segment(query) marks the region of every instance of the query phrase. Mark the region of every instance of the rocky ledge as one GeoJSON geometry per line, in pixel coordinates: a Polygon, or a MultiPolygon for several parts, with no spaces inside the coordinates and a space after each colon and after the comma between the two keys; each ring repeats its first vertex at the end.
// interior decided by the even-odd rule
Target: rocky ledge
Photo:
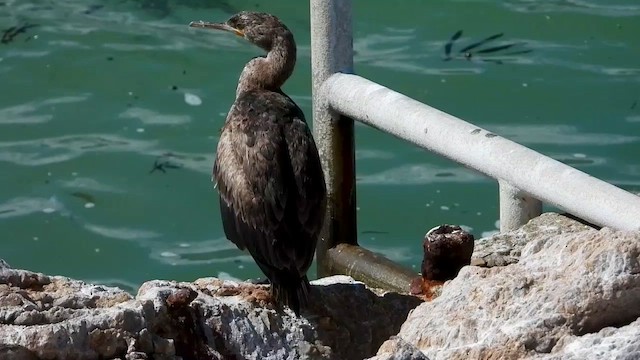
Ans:
{"type": "Polygon", "coordinates": [[[455,279],[445,283],[440,295],[432,301],[423,303],[412,311],[397,336],[383,344],[375,359],[418,359],[422,356],[433,359],[640,359],[640,232],[615,231],[607,228],[597,230],[558,214],[543,214],[518,230],[477,241],[472,263],[482,266],[465,266],[455,279]],[[409,355],[398,357],[398,351],[409,355]]]}
{"type": "Polygon", "coordinates": [[[208,278],[189,283],[153,280],[142,285],[135,297],[117,288],[88,284],[76,280],[13,269],[0,261],[0,359],[364,359],[578,359],[593,358],[640,359],[640,233],[594,229],[557,214],[544,214],[518,230],[477,241],[471,266],[464,267],[456,278],[445,283],[437,298],[424,303],[416,297],[370,289],[348,277],[337,276],[314,281],[310,307],[298,317],[288,310],[278,310],[271,307],[267,287],[208,278]]]}
{"type": "Polygon", "coordinates": [[[4,261],[0,265],[0,359],[157,359],[361,359],[375,354],[380,345],[399,330],[409,311],[422,302],[415,297],[372,290],[346,276],[335,276],[313,282],[312,301],[308,310],[298,317],[289,310],[277,310],[270,304],[268,287],[207,278],[188,283],[156,280],[144,283],[135,297],[117,288],[89,284],[71,279],[12,269],[4,261]]]}

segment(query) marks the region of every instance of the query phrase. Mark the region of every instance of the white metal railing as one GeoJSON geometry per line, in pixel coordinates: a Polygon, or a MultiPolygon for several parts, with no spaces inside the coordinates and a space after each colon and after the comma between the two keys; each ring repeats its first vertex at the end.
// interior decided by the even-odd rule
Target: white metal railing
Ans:
{"type": "Polygon", "coordinates": [[[355,186],[345,189],[343,184],[354,184],[352,155],[343,151],[353,151],[353,119],[357,120],[457,162],[497,180],[500,187],[500,214],[501,232],[517,228],[541,213],[543,202],[553,205],[594,224],[625,230],[640,230],[640,197],[523,146],[352,73],[351,0],[311,0],[311,29],[314,120],[314,131],[323,163],[329,196],[329,217],[324,234],[335,239],[328,239],[329,246],[338,242],[344,242],[344,238],[354,234],[355,225],[339,218],[341,214],[350,213],[355,202],[355,186]],[[345,192],[354,196],[352,205],[339,202],[345,198],[345,192]],[[350,229],[348,235],[344,229],[350,229]]]}
{"type": "Polygon", "coordinates": [[[455,161],[501,182],[501,215],[501,222],[507,229],[520,226],[532,216],[537,216],[541,210],[538,199],[558,207],[594,224],[628,230],[640,230],[640,197],[514,142],[405,96],[359,76],[346,74],[334,74],[323,84],[324,96],[328,98],[330,107],[336,111],[455,161]],[[523,190],[521,194],[513,188],[523,190]],[[531,194],[523,199],[523,194],[531,194]],[[525,213],[516,216],[512,213],[525,213]]]}

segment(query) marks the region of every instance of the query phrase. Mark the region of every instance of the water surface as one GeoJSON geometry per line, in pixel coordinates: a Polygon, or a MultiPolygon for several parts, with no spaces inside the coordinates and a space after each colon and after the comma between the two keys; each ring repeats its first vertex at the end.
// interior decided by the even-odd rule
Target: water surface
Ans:
{"type": "MultiPolygon", "coordinates": [[[[232,36],[187,28],[189,20],[223,20],[241,9],[275,12],[294,30],[299,47],[298,67],[285,88],[311,119],[309,20],[307,2],[284,1],[124,0],[100,1],[0,0],[0,29],[7,29],[0,50],[0,256],[16,267],[118,285],[131,290],[144,281],[156,278],[187,280],[208,276],[247,278],[260,275],[250,258],[225,240],[219,218],[217,198],[209,178],[220,126],[233,99],[236,80],[245,62],[261,51],[232,36]]],[[[399,2],[354,0],[355,68],[359,74],[576,167],[595,176],[630,190],[640,189],[640,57],[640,6],[637,1],[513,0],[428,2],[415,0],[399,2]],[[472,50],[470,59],[458,51],[500,32],[500,37],[472,50]],[[461,34],[453,44],[450,59],[446,62],[445,45],[459,29],[461,34]],[[516,44],[503,51],[478,52],[510,44],[516,44]]],[[[498,214],[496,182],[366,126],[356,126],[359,242],[410,267],[419,266],[421,238],[429,228],[443,223],[464,224],[478,237],[496,230],[498,214]]]]}

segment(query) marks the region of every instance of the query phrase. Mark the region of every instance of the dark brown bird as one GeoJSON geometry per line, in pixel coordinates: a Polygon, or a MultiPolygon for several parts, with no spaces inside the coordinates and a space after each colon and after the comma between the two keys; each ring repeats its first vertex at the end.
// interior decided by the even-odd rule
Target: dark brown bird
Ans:
{"type": "Polygon", "coordinates": [[[279,305],[288,305],[297,315],[307,299],[309,284],[306,274],[312,262],[325,211],[326,188],[317,148],[302,111],[280,88],[293,72],[296,59],[296,46],[292,32],[276,17],[267,13],[240,12],[224,23],[192,22],[191,27],[224,30],[242,37],[266,51],[266,56],[253,58],[244,67],[237,86],[236,98],[229,112],[222,130],[213,167],[213,176],[218,188],[222,221],[226,237],[242,250],[246,248],[271,283],[271,294],[279,305]]]}

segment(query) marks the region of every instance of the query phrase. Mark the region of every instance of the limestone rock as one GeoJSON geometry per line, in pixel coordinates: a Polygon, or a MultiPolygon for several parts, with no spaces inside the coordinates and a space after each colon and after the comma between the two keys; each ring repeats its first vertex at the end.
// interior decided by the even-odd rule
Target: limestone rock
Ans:
{"type": "Polygon", "coordinates": [[[421,351],[401,338],[396,336],[393,336],[381,346],[376,356],[368,359],[369,360],[429,360],[421,351]]]}
{"type": "Polygon", "coordinates": [[[499,241],[516,245],[503,255],[516,259],[508,265],[488,268],[473,266],[464,267],[455,279],[445,284],[439,297],[416,308],[409,316],[398,336],[421,350],[431,359],[540,359],[593,358],[596,353],[601,354],[595,358],[623,358],[638,351],[640,344],[640,270],[640,232],[627,232],[608,229],[596,230],[556,214],[545,214],[516,231],[501,236],[499,241]]]}
{"type": "Polygon", "coordinates": [[[639,319],[630,324],[619,328],[611,327],[607,327],[596,333],[588,334],[581,336],[569,336],[563,339],[563,351],[555,355],[542,356],[538,359],[553,360],[551,359],[576,360],[580,360],[593,358],[598,359],[625,359],[629,360],[640,359],[640,319],[639,319]]]}
{"type": "Polygon", "coordinates": [[[546,213],[514,231],[506,233],[501,233],[485,238],[480,239],[475,241],[474,251],[471,261],[471,265],[487,267],[502,266],[518,262],[522,249],[529,243],[535,239],[563,234],[584,231],[595,230],[588,226],[564,216],[553,213],[546,213]]]}
{"type": "Polygon", "coordinates": [[[189,283],[156,280],[143,284],[135,297],[117,288],[89,284],[67,278],[11,269],[5,262],[0,261],[0,359],[152,359],[358,359],[374,355],[380,345],[399,330],[409,311],[422,302],[417,298],[369,289],[347,277],[332,277],[313,282],[310,308],[299,317],[289,310],[275,309],[271,303],[267,287],[208,278],[189,283]]]}

